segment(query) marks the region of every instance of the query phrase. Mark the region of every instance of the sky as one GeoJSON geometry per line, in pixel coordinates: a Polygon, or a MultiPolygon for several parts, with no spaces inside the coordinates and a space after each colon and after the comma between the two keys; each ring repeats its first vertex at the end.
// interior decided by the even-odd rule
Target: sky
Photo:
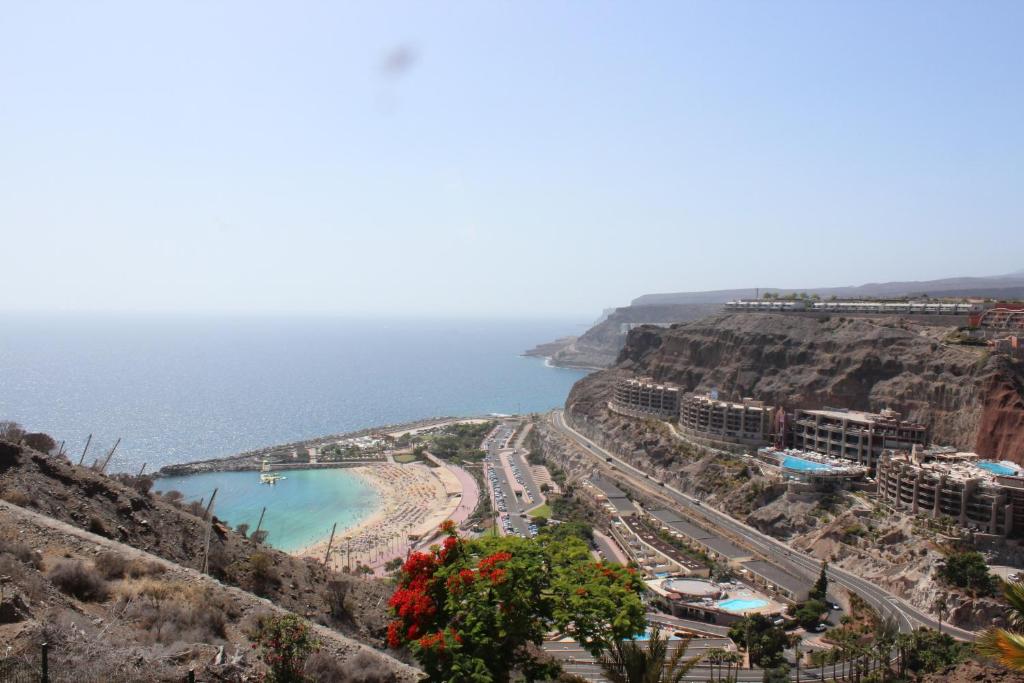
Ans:
{"type": "Polygon", "coordinates": [[[724,2],[404,2],[28,2],[5,0],[0,32],[0,311],[170,311],[374,315],[590,316],[645,293],[744,287],[812,287],[1012,272],[1024,269],[1024,2],[724,2]]]}

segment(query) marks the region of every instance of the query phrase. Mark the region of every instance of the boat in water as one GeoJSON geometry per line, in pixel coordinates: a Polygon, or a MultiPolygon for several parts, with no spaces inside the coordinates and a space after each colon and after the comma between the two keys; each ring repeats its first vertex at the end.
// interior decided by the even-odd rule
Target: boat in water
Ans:
{"type": "Polygon", "coordinates": [[[260,478],[260,484],[275,485],[280,480],[287,478],[285,477],[271,472],[269,466],[268,462],[264,459],[262,463],[260,478]]]}

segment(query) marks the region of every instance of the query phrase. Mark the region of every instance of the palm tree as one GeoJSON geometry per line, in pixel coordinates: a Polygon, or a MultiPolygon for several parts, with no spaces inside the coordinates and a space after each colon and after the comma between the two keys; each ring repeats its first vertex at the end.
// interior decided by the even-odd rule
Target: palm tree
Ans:
{"type": "Polygon", "coordinates": [[[1024,581],[1012,581],[1004,583],[1004,597],[1011,607],[1007,616],[1009,623],[1009,629],[991,627],[985,630],[977,643],[977,648],[980,653],[994,659],[1005,667],[1017,670],[1024,670],[1024,620],[1024,581]]]}
{"type": "Polygon", "coordinates": [[[882,669],[882,677],[884,681],[891,672],[889,658],[893,646],[899,633],[898,623],[892,618],[888,617],[876,623],[873,649],[878,661],[878,667],[882,669]]]}
{"type": "Polygon", "coordinates": [[[669,655],[668,639],[662,637],[659,629],[655,628],[651,633],[646,647],[633,640],[617,641],[610,644],[598,659],[598,664],[601,668],[605,677],[612,683],[679,683],[686,675],[701,659],[700,655],[684,659],[691,637],[685,637],[673,653],[669,655]]]}

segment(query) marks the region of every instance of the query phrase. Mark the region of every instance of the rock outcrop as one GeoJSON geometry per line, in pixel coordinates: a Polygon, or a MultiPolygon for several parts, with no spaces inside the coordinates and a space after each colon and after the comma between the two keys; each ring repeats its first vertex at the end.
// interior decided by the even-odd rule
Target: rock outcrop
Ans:
{"type": "Polygon", "coordinates": [[[614,363],[625,342],[630,329],[641,324],[664,325],[695,320],[719,311],[721,304],[689,304],[629,306],[615,309],[580,337],[568,337],[539,345],[524,354],[549,358],[553,364],[563,367],[596,368],[607,368],[614,363]]]}

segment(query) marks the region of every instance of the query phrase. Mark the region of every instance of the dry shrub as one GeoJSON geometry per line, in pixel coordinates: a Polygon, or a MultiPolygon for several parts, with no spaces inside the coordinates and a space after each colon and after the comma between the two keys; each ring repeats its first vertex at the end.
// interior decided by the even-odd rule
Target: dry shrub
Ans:
{"type": "Polygon", "coordinates": [[[95,558],[94,563],[98,571],[108,580],[121,579],[125,574],[129,564],[128,560],[121,554],[115,551],[108,550],[101,553],[95,558]]]}
{"type": "Polygon", "coordinates": [[[134,579],[138,579],[148,576],[157,576],[166,572],[165,566],[155,561],[138,558],[131,561],[126,571],[129,576],[134,579]]]}
{"type": "Polygon", "coordinates": [[[209,589],[175,581],[170,582],[151,579],[127,583],[119,591],[122,601],[128,603],[125,611],[126,617],[142,632],[140,640],[167,644],[180,642],[193,643],[208,643],[225,640],[227,624],[235,615],[233,605],[209,589]]]}
{"type": "Polygon", "coordinates": [[[252,588],[257,594],[263,594],[267,592],[271,586],[279,582],[273,559],[269,554],[262,552],[258,552],[251,555],[248,561],[248,568],[251,574],[252,588]]]}
{"type": "Polygon", "coordinates": [[[31,499],[25,494],[23,492],[11,489],[5,489],[0,495],[1,498],[14,505],[22,507],[26,507],[30,505],[31,499]]]}
{"type": "Polygon", "coordinates": [[[6,554],[0,554],[0,575],[11,577],[11,583],[16,586],[34,603],[43,601],[51,589],[45,577],[31,565],[22,562],[13,556],[6,554]]]}
{"type": "Polygon", "coordinates": [[[90,518],[88,526],[88,531],[106,537],[111,538],[111,533],[107,528],[105,522],[98,516],[95,515],[90,518]]]}
{"type": "Polygon", "coordinates": [[[0,553],[7,554],[12,556],[21,562],[29,565],[40,571],[43,567],[41,554],[26,544],[19,541],[6,539],[0,539],[0,553]]]}
{"type": "Polygon", "coordinates": [[[107,583],[96,569],[89,567],[80,561],[64,561],[57,565],[49,575],[50,581],[63,592],[84,601],[102,601],[106,599],[109,593],[107,583]]]}
{"type": "Polygon", "coordinates": [[[392,683],[398,680],[396,675],[382,659],[364,651],[360,651],[353,658],[342,661],[322,650],[311,655],[306,661],[304,672],[309,679],[321,683],[392,683]]]}

